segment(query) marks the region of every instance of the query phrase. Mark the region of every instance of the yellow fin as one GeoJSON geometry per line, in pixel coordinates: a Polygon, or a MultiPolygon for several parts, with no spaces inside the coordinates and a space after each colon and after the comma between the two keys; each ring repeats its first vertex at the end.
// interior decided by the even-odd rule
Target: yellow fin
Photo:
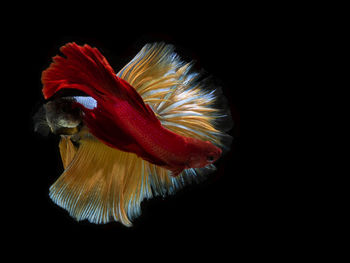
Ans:
{"type": "Polygon", "coordinates": [[[50,188],[50,197],[55,203],[69,212],[72,217],[79,221],[84,220],[99,224],[114,221],[118,221],[127,226],[132,226],[132,220],[141,214],[140,204],[144,198],[150,198],[154,195],[163,195],[172,194],[187,183],[198,179],[198,175],[193,168],[184,171],[176,177],[172,177],[169,171],[165,169],[150,163],[138,157],[134,154],[120,151],[109,147],[100,142],[89,134],[79,141],[79,148],[75,147],[68,136],[62,136],[61,141],[59,146],[65,170],[55,183],[50,188]]]}
{"type": "Polygon", "coordinates": [[[229,111],[223,104],[218,106],[218,97],[216,93],[219,88],[207,80],[200,80],[200,74],[192,71],[192,63],[184,63],[174,51],[174,46],[163,43],[154,43],[152,44],[146,44],[141,50],[117,75],[133,86],[143,99],[153,110],[163,126],[174,132],[184,136],[192,137],[211,142],[223,148],[230,143],[230,136],[225,133],[226,129],[220,129],[218,124],[219,122],[229,126],[231,121],[229,111]],[[221,105],[224,109],[218,109],[221,105]]]}
{"type": "MultiPolygon", "coordinates": [[[[193,63],[187,63],[181,60],[179,56],[175,53],[175,49],[173,45],[162,43],[154,43],[152,44],[146,44],[141,50],[117,75],[133,86],[143,99],[153,110],[163,126],[172,131],[183,136],[192,137],[203,140],[212,142],[222,148],[228,150],[231,140],[231,136],[225,133],[230,127],[232,123],[229,110],[222,99],[221,89],[207,79],[201,79],[201,75],[192,69],[193,63]]],[[[204,168],[184,170],[181,174],[176,177],[171,177],[169,171],[160,167],[145,162],[149,175],[149,180],[152,190],[155,195],[160,195],[171,194],[188,183],[204,179],[206,175],[212,172],[216,168],[212,164],[204,168]]]]}
{"type": "Polygon", "coordinates": [[[70,164],[76,153],[76,147],[75,147],[70,139],[70,136],[68,136],[62,135],[59,144],[60,153],[64,169],[70,164]]]}
{"type": "MultiPolygon", "coordinates": [[[[50,187],[50,197],[56,204],[64,208],[69,212],[71,216],[78,220],[87,220],[93,223],[106,223],[110,221],[119,221],[127,226],[131,225],[131,219],[137,217],[140,213],[140,202],[146,197],[150,197],[151,193],[145,170],[145,165],[143,160],[134,154],[120,151],[107,146],[90,136],[90,137],[80,140],[80,145],[74,157],[63,173],[54,184],[50,187]]],[[[69,142],[64,139],[60,144],[60,148],[64,149],[63,144],[69,142]]],[[[62,150],[63,155],[67,156],[62,150]]]]}

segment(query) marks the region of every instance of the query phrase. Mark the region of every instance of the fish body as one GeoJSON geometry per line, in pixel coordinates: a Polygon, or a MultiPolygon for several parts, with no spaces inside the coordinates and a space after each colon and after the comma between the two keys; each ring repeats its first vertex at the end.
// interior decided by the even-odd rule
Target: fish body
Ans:
{"type": "Polygon", "coordinates": [[[150,117],[146,114],[141,114],[127,101],[120,100],[115,97],[112,102],[106,103],[97,103],[98,106],[92,110],[81,107],[84,113],[84,121],[90,129],[92,134],[110,146],[127,152],[131,152],[135,153],[142,158],[152,163],[172,171],[172,175],[175,176],[185,169],[195,167],[203,167],[217,160],[220,156],[221,150],[213,144],[196,139],[179,135],[163,127],[158,119],[150,117]],[[213,158],[208,162],[205,161],[194,165],[193,161],[190,157],[204,155],[213,158]],[[108,127],[108,132],[102,127],[108,127]]]}
{"type": "Polygon", "coordinates": [[[64,88],[81,90],[96,100],[97,104],[95,108],[87,108],[76,101],[76,106],[83,111],[83,120],[93,135],[109,146],[123,151],[135,153],[143,159],[172,171],[172,175],[176,176],[187,168],[196,168],[203,167],[217,160],[221,154],[221,150],[211,143],[192,138],[179,135],[163,127],[151,108],[143,102],[141,97],[130,84],[116,76],[106,59],[96,50],[87,45],[81,47],[75,44],[69,44],[60,49],[68,58],[56,57],[55,62],[43,73],[44,93],[48,99],[52,94],[64,88]],[[85,64],[85,74],[80,73],[85,64]],[[75,69],[78,74],[71,74],[75,69]]]}
{"type": "Polygon", "coordinates": [[[199,74],[192,70],[192,64],[183,62],[174,51],[174,46],[162,43],[146,44],[135,57],[116,74],[105,58],[98,50],[87,45],[81,46],[74,43],[69,43],[60,49],[65,56],[55,56],[49,67],[42,73],[43,95],[47,101],[34,117],[38,121],[34,129],[43,134],[52,133],[60,135],[59,149],[64,170],[62,174],[50,188],[49,195],[53,202],[68,211],[70,215],[78,221],[83,220],[98,224],[117,221],[126,226],[132,226],[132,220],[142,214],[140,205],[143,199],[159,195],[164,196],[174,193],[189,183],[196,182],[215,169],[214,163],[221,155],[223,149],[228,150],[231,138],[226,132],[230,126],[222,127],[218,123],[231,124],[230,113],[219,100],[222,96],[218,87],[198,79],[199,74]]]}

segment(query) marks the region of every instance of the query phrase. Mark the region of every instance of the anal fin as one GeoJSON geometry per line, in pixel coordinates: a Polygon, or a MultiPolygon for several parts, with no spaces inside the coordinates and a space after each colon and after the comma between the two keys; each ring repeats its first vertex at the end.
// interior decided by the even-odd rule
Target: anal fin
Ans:
{"type": "Polygon", "coordinates": [[[138,157],[133,153],[125,152],[109,147],[90,135],[84,136],[79,140],[79,147],[75,147],[69,137],[62,137],[60,144],[60,149],[65,169],[63,173],[50,188],[50,197],[55,203],[69,212],[71,216],[78,221],[83,220],[98,224],[105,223],[112,221],[119,221],[126,226],[131,226],[131,220],[139,215],[141,212],[140,204],[143,199],[151,197],[151,192],[149,184],[147,171],[144,160],[138,157]],[[75,154],[72,149],[76,150],[75,154]]]}

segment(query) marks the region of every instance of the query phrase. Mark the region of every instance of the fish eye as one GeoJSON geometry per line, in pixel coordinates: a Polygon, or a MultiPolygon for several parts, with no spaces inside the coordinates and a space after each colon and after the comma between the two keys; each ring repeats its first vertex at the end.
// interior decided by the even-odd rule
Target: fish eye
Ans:
{"type": "Polygon", "coordinates": [[[210,155],[208,156],[207,157],[207,161],[211,162],[214,161],[214,156],[210,155]]]}

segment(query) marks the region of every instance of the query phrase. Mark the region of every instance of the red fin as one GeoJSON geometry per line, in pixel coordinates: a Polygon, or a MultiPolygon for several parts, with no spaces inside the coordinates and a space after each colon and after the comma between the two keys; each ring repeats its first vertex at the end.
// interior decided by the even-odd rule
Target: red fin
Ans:
{"type": "Polygon", "coordinates": [[[75,43],[68,43],[59,50],[67,57],[55,56],[53,59],[54,62],[42,74],[43,92],[45,99],[49,98],[62,88],[73,88],[81,90],[92,96],[97,93],[106,93],[106,91],[115,91],[116,85],[116,80],[114,71],[100,52],[95,48],[90,47],[89,45],[79,46],[75,43]]]}
{"type": "Polygon", "coordinates": [[[125,81],[117,77],[115,73],[104,56],[95,48],[93,48],[88,45],[80,46],[75,43],[69,43],[59,49],[67,57],[55,56],[52,64],[42,73],[43,93],[46,100],[62,89],[78,89],[93,97],[98,101],[106,97],[109,99],[114,97],[120,100],[127,100],[140,112],[146,116],[151,120],[158,120],[153,112],[146,106],[141,97],[133,87],[125,81]]]}

